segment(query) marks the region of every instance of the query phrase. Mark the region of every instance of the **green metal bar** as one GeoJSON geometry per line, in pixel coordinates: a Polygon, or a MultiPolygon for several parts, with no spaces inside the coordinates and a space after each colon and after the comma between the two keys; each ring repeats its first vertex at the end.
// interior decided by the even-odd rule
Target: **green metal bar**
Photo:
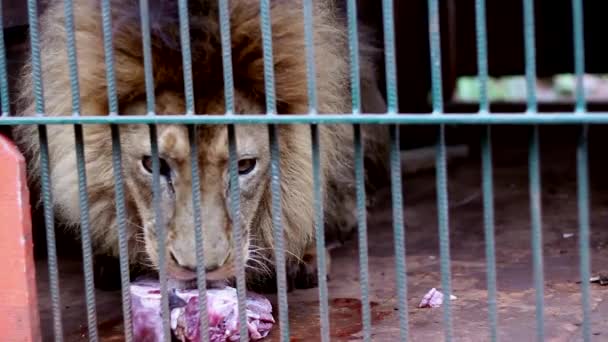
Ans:
{"type": "MultiPolygon", "coordinates": [[[[269,135],[271,164],[270,162],[272,205],[273,237],[274,241],[275,266],[277,281],[280,329],[281,341],[287,342],[290,340],[288,307],[286,277],[286,269],[284,235],[282,222],[280,168],[279,134],[277,125],[268,125],[269,135]]],[[[276,105],[275,82],[272,42],[272,34],[270,4],[270,0],[260,0],[260,9],[261,25],[263,44],[264,76],[266,101],[266,111],[267,115],[274,115],[277,111],[276,105]]]]}
{"type": "Polygon", "coordinates": [[[314,44],[313,23],[313,0],[304,0],[303,4],[305,35],[306,54],[307,72],[307,90],[309,111],[313,114],[317,114],[317,100],[315,54],[314,44]]]}
{"type": "MultiPolygon", "coordinates": [[[[315,234],[317,262],[317,272],[319,296],[319,315],[321,339],[322,342],[330,342],[329,304],[328,299],[325,235],[324,222],[324,207],[323,196],[321,192],[321,156],[318,125],[311,125],[312,158],[313,172],[315,227],[315,234]]],[[[307,71],[307,85],[309,112],[313,115],[317,115],[317,98],[316,79],[315,56],[313,28],[313,0],[304,0],[303,5],[305,30],[305,34],[307,71]]]]}
{"type": "MultiPolygon", "coordinates": [[[[585,124],[581,129],[577,147],[577,174],[578,180],[577,184],[578,200],[579,226],[579,242],[582,310],[583,315],[582,328],[582,336],[584,341],[588,342],[592,340],[591,322],[591,310],[590,303],[591,291],[589,282],[590,276],[590,216],[590,201],[588,159],[588,133],[589,127],[585,124]]],[[[582,0],[572,0],[573,15],[574,47],[575,54],[574,56],[576,80],[576,112],[580,115],[585,115],[586,105],[584,83],[585,61],[584,38],[584,21],[583,4],[582,0]]]]}
{"type": "Polygon", "coordinates": [[[528,113],[533,114],[538,111],[536,91],[536,63],[535,40],[534,6],[534,0],[523,0],[524,18],[525,70],[526,83],[527,101],[527,109],[528,113]]]}
{"type": "Polygon", "coordinates": [[[0,125],[48,125],[73,124],[200,124],[226,125],[231,124],[374,124],[443,125],[559,125],[586,124],[608,124],[608,112],[594,112],[590,114],[575,115],[571,112],[562,112],[549,114],[529,115],[506,113],[492,113],[492,115],[456,114],[438,115],[422,115],[413,113],[393,115],[350,115],[338,114],[318,115],[302,114],[269,116],[256,114],[222,115],[197,115],[191,116],[169,115],[150,116],[142,115],[98,116],[91,115],[75,117],[65,116],[29,116],[17,117],[13,116],[0,118],[0,125]]]}
{"type": "Polygon", "coordinates": [[[200,315],[199,314],[200,342],[209,342],[209,321],[207,309],[206,276],[204,256],[204,238],[202,230],[201,207],[201,185],[200,181],[199,156],[197,136],[197,127],[194,125],[188,125],[188,133],[190,148],[191,170],[192,184],[191,182],[192,199],[193,221],[194,225],[197,267],[196,266],[197,280],[197,286],[199,293],[198,308],[200,315]]]}
{"type": "Polygon", "coordinates": [[[536,295],[536,309],[537,339],[539,342],[544,341],[544,285],[543,262],[542,222],[541,203],[541,176],[540,174],[539,127],[533,125],[529,151],[530,202],[532,231],[532,252],[534,280],[536,295]]]}
{"type": "MultiPolygon", "coordinates": [[[[39,125],[38,130],[40,149],[40,173],[41,189],[46,235],[49,278],[49,287],[51,302],[51,308],[55,341],[61,342],[64,338],[61,310],[62,308],[60,294],[57,257],[52,194],[52,188],[50,175],[48,141],[48,135],[46,126],[39,125]]],[[[39,41],[39,35],[37,5],[36,0],[28,0],[28,17],[30,40],[32,71],[34,98],[35,96],[35,110],[37,118],[44,116],[44,100],[39,41]]],[[[4,116],[1,118],[8,118],[4,116]]]]}
{"type": "MultiPolygon", "coordinates": [[[[445,138],[445,129],[444,125],[440,125],[436,147],[436,163],[437,201],[440,256],[441,282],[445,297],[443,312],[444,314],[444,332],[446,341],[451,342],[453,334],[451,307],[451,270],[450,261],[449,228],[448,198],[447,185],[447,168],[445,138]]],[[[434,116],[443,116],[443,106],[441,54],[440,21],[439,5],[437,0],[428,0],[429,39],[430,43],[431,69],[432,95],[433,110],[434,116]]]]}
{"type": "Polygon", "coordinates": [[[407,341],[409,333],[408,322],[407,282],[406,247],[406,238],[404,230],[402,185],[402,176],[401,163],[399,126],[395,125],[389,126],[390,134],[390,159],[393,223],[396,263],[396,273],[397,295],[399,302],[399,316],[401,341],[407,341]]]}
{"type": "Polygon", "coordinates": [[[490,326],[490,340],[494,342],[498,340],[497,325],[498,327],[497,302],[496,265],[495,236],[494,203],[492,159],[491,127],[487,126],[482,137],[481,147],[482,161],[482,179],[483,197],[484,219],[485,250],[486,258],[487,288],[488,286],[488,311],[490,326]]]}
{"type": "Polygon", "coordinates": [[[148,115],[154,115],[155,111],[155,92],[153,70],[153,62],[151,48],[150,17],[149,19],[149,0],[139,0],[140,8],[140,12],[142,32],[142,42],[144,61],[145,84],[146,96],[146,106],[148,115]]]}
{"type": "MultiPolygon", "coordinates": [[[[89,208],[87,186],[84,148],[83,129],[82,125],[74,125],[76,157],[78,175],[78,183],[79,199],[81,222],[80,226],[81,238],[86,305],[87,309],[88,336],[90,341],[98,341],[98,334],[94,279],[92,250],[90,230],[89,208]]],[[[64,0],[64,10],[67,45],[68,65],[70,78],[72,101],[72,111],[73,115],[80,115],[80,96],[75,41],[73,9],[73,4],[71,0],[64,0]]]]}
{"type": "MultiPolygon", "coordinates": [[[[484,224],[486,267],[488,295],[488,312],[490,327],[490,341],[495,342],[498,340],[497,294],[496,275],[495,227],[494,214],[494,205],[491,134],[491,127],[486,125],[481,142],[483,204],[484,210],[484,224]]],[[[485,114],[490,112],[490,105],[488,97],[488,64],[486,16],[486,0],[475,0],[476,16],[476,30],[477,52],[478,77],[480,84],[480,113],[485,114]]]]}
{"type": "Polygon", "coordinates": [[[223,73],[224,83],[225,110],[228,115],[234,114],[235,111],[234,106],[234,94],[233,71],[232,67],[231,44],[230,21],[230,14],[228,4],[228,0],[219,0],[220,31],[221,37],[223,73]]]}
{"type": "Polygon", "coordinates": [[[573,20],[574,50],[574,60],[576,79],[576,92],[575,90],[576,106],[577,112],[584,112],[586,109],[586,105],[584,83],[585,61],[584,32],[584,20],[582,0],[572,0],[573,20]]]}
{"type": "Polygon", "coordinates": [[[357,13],[357,0],[348,0],[347,4],[348,32],[349,49],[350,57],[350,76],[351,88],[352,108],[353,114],[360,114],[361,110],[361,101],[360,78],[359,46],[358,40],[357,13]]]}
{"type": "Polygon", "coordinates": [[[429,32],[431,67],[432,97],[433,113],[440,114],[443,110],[442,74],[441,57],[440,19],[438,0],[428,0],[428,10],[429,32]]]}
{"type": "Polygon", "coordinates": [[[110,0],[101,0],[103,36],[105,60],[106,77],[108,98],[109,112],[110,115],[118,115],[119,110],[118,105],[118,99],[116,89],[116,85],[114,65],[112,30],[112,16],[110,4],[110,0]]]}
{"type": "MultiPolygon", "coordinates": [[[[544,285],[542,229],[541,196],[540,151],[540,147],[539,126],[533,126],[531,139],[529,147],[530,201],[531,216],[532,252],[535,291],[536,293],[536,311],[537,339],[539,342],[544,341],[544,285]]],[[[536,93],[536,64],[535,41],[534,4],[534,0],[523,0],[524,16],[525,65],[527,96],[527,112],[530,116],[537,115],[538,109],[536,93]]]]}
{"type": "Polygon", "coordinates": [[[589,283],[590,275],[590,200],[591,194],[589,190],[588,142],[588,126],[582,126],[577,147],[577,170],[578,182],[577,186],[578,198],[579,226],[579,238],[580,268],[583,318],[582,327],[582,335],[585,342],[591,341],[592,337],[591,328],[591,314],[590,303],[591,291],[589,283]]]}
{"type": "Polygon", "coordinates": [[[119,254],[123,315],[125,334],[125,341],[129,342],[133,340],[130,287],[129,248],[128,250],[129,239],[127,231],[127,217],[124,190],[124,183],[122,169],[122,155],[120,145],[120,133],[118,125],[111,125],[112,152],[112,164],[114,179],[114,186],[116,205],[116,217],[118,232],[119,254]]]}
{"type": "Polygon", "coordinates": [[[235,127],[229,124],[228,129],[229,165],[229,175],[230,211],[232,219],[232,239],[234,244],[235,256],[235,268],[237,288],[238,305],[240,341],[249,342],[246,313],[246,284],[244,259],[243,250],[243,242],[244,236],[241,224],[240,201],[240,194],[237,152],[237,144],[235,132],[235,127]]]}
{"type": "Polygon", "coordinates": [[[364,163],[364,151],[362,139],[361,128],[359,125],[354,125],[355,152],[355,176],[357,212],[358,232],[359,266],[359,280],[361,291],[362,322],[363,328],[363,341],[371,342],[371,327],[372,329],[369,289],[369,271],[367,225],[364,163]]]}
{"type": "Polygon", "coordinates": [[[317,256],[317,263],[320,309],[321,335],[321,342],[330,342],[330,328],[328,299],[326,258],[324,222],[324,213],[323,196],[321,192],[321,172],[319,130],[318,125],[311,125],[312,149],[313,177],[314,192],[315,226],[315,233],[317,256]]]}
{"type": "Polygon", "coordinates": [[[89,208],[87,186],[84,147],[82,125],[75,125],[76,155],[78,175],[79,199],[81,222],[81,240],[83,255],[83,265],[88,328],[88,335],[89,341],[99,341],[98,333],[94,282],[93,263],[89,218],[89,208]]]}
{"type": "Polygon", "coordinates": [[[188,9],[188,0],[178,0],[179,14],[180,36],[182,59],[182,64],[184,81],[184,85],[186,104],[186,115],[193,115],[195,111],[194,102],[192,72],[191,49],[191,45],[189,28],[188,9]]]}
{"type": "Polygon", "coordinates": [[[264,80],[265,86],[266,108],[266,113],[271,115],[276,114],[276,100],[275,83],[272,40],[272,33],[270,13],[270,0],[260,0],[260,7],[261,27],[263,43],[264,80]]]}
{"type": "Polygon", "coordinates": [[[0,26],[3,30],[0,30],[0,88],[1,116],[8,116],[10,111],[10,102],[8,81],[6,63],[6,55],[4,35],[3,16],[3,5],[0,1],[0,26]]]}
{"type": "Polygon", "coordinates": [[[451,300],[452,289],[451,280],[449,222],[447,181],[447,169],[445,137],[445,126],[440,124],[438,139],[436,145],[436,176],[437,198],[438,221],[441,279],[442,289],[444,293],[444,302],[443,306],[444,320],[444,332],[446,341],[451,341],[453,333],[452,330],[451,300]]]}
{"type": "Polygon", "coordinates": [[[489,112],[488,87],[489,74],[488,73],[487,31],[486,24],[486,0],[475,0],[476,18],[476,32],[478,76],[480,87],[480,95],[479,99],[480,107],[479,109],[481,113],[489,112]]]}
{"type": "Polygon", "coordinates": [[[160,283],[161,299],[161,312],[163,331],[163,341],[167,342],[171,342],[170,317],[167,277],[166,248],[166,242],[165,219],[160,202],[161,198],[160,187],[160,164],[158,147],[157,130],[155,125],[149,125],[149,131],[150,135],[153,178],[152,184],[153,190],[153,204],[155,216],[155,230],[158,246],[158,270],[160,283]]]}
{"type": "Polygon", "coordinates": [[[396,113],[398,110],[397,82],[396,77],[397,73],[396,69],[395,52],[395,43],[394,30],[395,32],[394,17],[393,0],[383,0],[382,4],[383,14],[384,49],[385,51],[385,70],[387,93],[387,111],[390,113],[396,113]]]}

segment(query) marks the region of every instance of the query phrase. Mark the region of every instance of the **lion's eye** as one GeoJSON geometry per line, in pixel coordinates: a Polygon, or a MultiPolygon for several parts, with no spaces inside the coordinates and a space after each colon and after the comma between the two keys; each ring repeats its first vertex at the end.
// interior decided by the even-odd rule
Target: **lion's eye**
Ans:
{"type": "MultiPolygon", "coordinates": [[[[164,177],[169,178],[171,177],[171,168],[167,162],[167,161],[162,158],[159,158],[160,167],[159,172],[160,170],[160,175],[164,177]]],[[[145,170],[148,171],[151,175],[153,172],[152,162],[152,157],[150,156],[144,156],[142,159],[142,164],[145,170]]]]}
{"type": "Polygon", "coordinates": [[[243,159],[239,160],[238,165],[239,175],[246,175],[250,173],[255,169],[256,165],[256,159],[252,158],[247,158],[249,159],[243,159]]]}

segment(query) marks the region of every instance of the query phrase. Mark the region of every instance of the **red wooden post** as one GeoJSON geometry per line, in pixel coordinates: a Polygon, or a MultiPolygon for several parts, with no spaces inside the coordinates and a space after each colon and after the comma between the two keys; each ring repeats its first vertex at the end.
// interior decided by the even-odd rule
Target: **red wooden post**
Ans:
{"type": "Polygon", "coordinates": [[[28,342],[41,341],[40,326],[37,298],[33,249],[31,218],[29,195],[26,179],[26,171],[24,159],[14,144],[7,137],[0,135],[0,274],[0,333],[2,341],[24,341],[28,342]]]}

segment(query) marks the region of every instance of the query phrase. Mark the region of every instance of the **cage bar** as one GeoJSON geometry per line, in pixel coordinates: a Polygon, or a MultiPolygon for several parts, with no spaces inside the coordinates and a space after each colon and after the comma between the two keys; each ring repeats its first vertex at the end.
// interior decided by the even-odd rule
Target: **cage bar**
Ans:
{"type": "Polygon", "coordinates": [[[164,225],[164,214],[162,211],[160,203],[160,163],[158,145],[157,129],[155,125],[149,125],[153,178],[152,184],[153,190],[153,202],[155,225],[155,230],[158,246],[158,270],[160,283],[161,299],[161,313],[163,324],[163,340],[166,342],[171,342],[169,301],[168,297],[166,241],[166,233],[164,225]]]}
{"type": "MultiPolygon", "coordinates": [[[[330,334],[329,309],[328,300],[326,252],[324,224],[324,206],[323,197],[321,193],[321,172],[319,130],[318,125],[310,125],[311,132],[313,179],[314,196],[313,194],[314,207],[315,241],[316,245],[318,289],[319,293],[319,307],[320,337],[322,342],[330,342],[330,334]]],[[[316,73],[313,22],[313,4],[312,0],[304,0],[303,3],[307,72],[307,86],[309,114],[315,116],[318,112],[317,105],[316,73]]]]}
{"type": "Polygon", "coordinates": [[[0,1],[0,26],[2,29],[0,32],[0,94],[1,112],[0,116],[8,116],[10,111],[10,105],[9,90],[7,73],[6,62],[6,53],[4,35],[3,12],[3,5],[0,1]]]}
{"type": "Polygon", "coordinates": [[[387,92],[387,111],[390,115],[398,112],[397,82],[396,77],[397,73],[396,69],[395,44],[395,33],[394,14],[393,1],[389,0],[383,0],[382,3],[383,27],[384,37],[385,65],[385,72],[387,92]]]}
{"type": "Polygon", "coordinates": [[[357,21],[358,17],[357,12],[357,0],[348,0],[347,5],[348,44],[349,48],[350,74],[352,108],[353,114],[360,114],[361,110],[360,70],[358,32],[358,25],[357,21]]]}
{"type": "MultiPolygon", "coordinates": [[[[288,306],[286,276],[286,268],[284,238],[284,234],[282,222],[280,170],[280,162],[279,133],[277,125],[268,125],[271,161],[270,166],[272,202],[272,212],[275,266],[277,282],[277,287],[279,307],[279,316],[281,341],[290,341],[288,306]]],[[[270,0],[260,0],[260,6],[261,28],[263,44],[264,76],[266,104],[266,115],[272,115],[277,114],[273,54],[270,0]]]]}
{"type": "MultiPolygon", "coordinates": [[[[82,125],[74,125],[74,129],[78,178],[78,184],[81,226],[80,224],[83,264],[86,306],[87,310],[88,336],[90,341],[98,341],[98,333],[96,307],[92,249],[91,241],[87,181],[85,161],[83,131],[82,125]]],[[[67,40],[67,50],[69,69],[72,100],[72,112],[75,116],[80,115],[80,96],[74,28],[73,5],[72,0],[64,0],[64,6],[65,24],[67,40]]]]}
{"type": "Polygon", "coordinates": [[[140,0],[139,3],[140,8],[141,26],[142,43],[144,62],[145,86],[146,102],[147,112],[149,115],[153,115],[155,111],[155,90],[153,74],[153,62],[151,48],[150,17],[149,19],[149,0],[140,0]]]}
{"type": "Polygon", "coordinates": [[[234,243],[236,266],[237,293],[238,301],[239,327],[240,341],[248,342],[249,340],[247,325],[246,310],[246,285],[245,270],[243,250],[243,230],[241,226],[240,207],[240,196],[239,181],[236,138],[235,133],[235,127],[229,124],[228,129],[229,161],[230,206],[232,217],[232,235],[234,243]]]}
{"type": "Polygon", "coordinates": [[[406,251],[405,234],[403,212],[402,177],[400,146],[400,137],[399,126],[395,125],[390,125],[390,162],[393,224],[395,248],[396,268],[396,288],[399,304],[399,316],[401,340],[407,342],[409,331],[408,323],[407,278],[406,251]]]}
{"type": "Polygon", "coordinates": [[[127,223],[127,219],[124,189],[124,183],[122,171],[122,155],[120,145],[120,133],[118,125],[111,125],[112,155],[112,165],[114,180],[114,186],[116,205],[116,211],[118,235],[121,288],[123,317],[125,338],[126,342],[133,341],[130,287],[129,262],[127,223]]]}
{"type": "MultiPolygon", "coordinates": [[[[488,293],[488,312],[490,327],[490,340],[494,342],[498,340],[498,332],[496,269],[495,227],[494,210],[493,172],[492,155],[491,126],[487,125],[484,130],[481,141],[482,177],[483,206],[484,214],[484,229],[487,283],[488,293]]],[[[478,77],[480,84],[480,91],[479,111],[480,115],[490,114],[490,106],[488,98],[488,64],[486,14],[486,4],[485,0],[475,0],[477,57],[478,77]]]]}
{"type": "MultiPolygon", "coordinates": [[[[365,191],[364,158],[364,152],[360,125],[354,125],[354,159],[357,212],[358,234],[359,266],[359,280],[361,292],[361,312],[363,331],[363,340],[367,342],[371,340],[371,331],[372,327],[371,316],[371,309],[369,301],[369,270],[367,234],[367,225],[365,191]]],[[[356,0],[349,0],[347,3],[347,13],[348,35],[350,58],[351,89],[352,111],[355,117],[361,113],[361,99],[360,78],[359,67],[360,69],[359,55],[357,11],[356,0]]]]}
{"type": "Polygon", "coordinates": [[[193,115],[195,111],[194,104],[192,73],[191,46],[188,15],[188,4],[187,0],[178,0],[179,14],[180,37],[184,83],[186,106],[186,115],[193,115]]]}
{"type": "MultiPolygon", "coordinates": [[[[544,341],[545,337],[544,332],[544,290],[542,226],[541,199],[540,149],[540,145],[539,126],[533,126],[529,145],[529,159],[530,197],[532,248],[533,269],[534,276],[536,307],[537,341],[544,341]]],[[[523,0],[524,16],[525,67],[527,96],[527,115],[537,115],[538,109],[536,91],[536,65],[535,42],[534,0],[523,0]]]]}
{"type": "MultiPolygon", "coordinates": [[[[591,321],[591,310],[590,303],[591,291],[589,282],[590,276],[590,202],[588,156],[588,135],[589,128],[586,124],[581,127],[577,147],[577,188],[578,204],[579,226],[579,241],[581,289],[581,300],[583,317],[582,324],[582,336],[584,341],[588,342],[592,340],[591,321]]],[[[575,92],[576,104],[576,113],[579,115],[584,115],[586,108],[586,104],[584,84],[585,61],[584,38],[584,24],[583,5],[582,0],[572,0],[573,20],[574,46],[574,60],[576,79],[576,88],[575,92]]]]}
{"type": "Polygon", "coordinates": [[[188,133],[190,148],[191,169],[192,185],[191,183],[194,228],[195,236],[195,242],[197,266],[196,268],[197,276],[197,286],[199,293],[198,305],[200,325],[200,342],[206,342],[209,340],[209,321],[207,309],[206,280],[206,276],[204,256],[204,237],[202,233],[201,204],[201,196],[200,171],[198,163],[199,151],[198,153],[197,128],[195,125],[188,125],[188,133]]]}
{"type": "MultiPolygon", "coordinates": [[[[436,144],[436,176],[438,220],[441,276],[441,284],[444,294],[444,302],[443,306],[444,320],[444,332],[446,341],[452,341],[452,327],[451,300],[452,289],[451,288],[451,277],[450,254],[449,231],[448,196],[447,185],[447,168],[445,138],[445,128],[442,123],[439,127],[438,136],[436,144]]],[[[433,116],[445,116],[443,112],[442,73],[441,65],[440,26],[440,14],[437,0],[428,0],[429,39],[430,43],[431,67],[431,80],[433,116]]]]}
{"type": "MultiPolygon", "coordinates": [[[[39,124],[38,129],[40,148],[40,171],[41,189],[47,245],[47,253],[49,276],[49,284],[55,341],[59,342],[63,341],[63,328],[61,310],[61,303],[58,274],[58,262],[57,260],[53,205],[49,164],[48,140],[47,127],[39,124]]],[[[34,89],[36,117],[40,117],[44,116],[44,100],[39,43],[37,4],[35,0],[28,0],[27,6],[28,10],[28,20],[29,26],[32,70],[32,74],[34,89]]]]}

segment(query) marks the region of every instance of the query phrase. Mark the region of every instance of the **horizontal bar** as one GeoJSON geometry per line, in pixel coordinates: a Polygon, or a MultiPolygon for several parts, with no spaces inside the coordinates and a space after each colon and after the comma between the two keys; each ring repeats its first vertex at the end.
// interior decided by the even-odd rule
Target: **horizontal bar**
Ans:
{"type": "Polygon", "coordinates": [[[302,114],[268,116],[256,114],[230,115],[196,115],[182,116],[178,115],[148,116],[144,115],[88,116],[42,116],[0,117],[0,125],[37,125],[78,124],[217,124],[406,124],[425,125],[448,124],[481,125],[497,125],[562,124],[608,124],[608,112],[597,112],[582,114],[576,114],[572,112],[554,112],[552,113],[539,113],[539,115],[531,115],[507,113],[498,113],[475,115],[479,113],[435,115],[423,114],[363,114],[359,115],[339,114],[316,115],[302,114]]]}

